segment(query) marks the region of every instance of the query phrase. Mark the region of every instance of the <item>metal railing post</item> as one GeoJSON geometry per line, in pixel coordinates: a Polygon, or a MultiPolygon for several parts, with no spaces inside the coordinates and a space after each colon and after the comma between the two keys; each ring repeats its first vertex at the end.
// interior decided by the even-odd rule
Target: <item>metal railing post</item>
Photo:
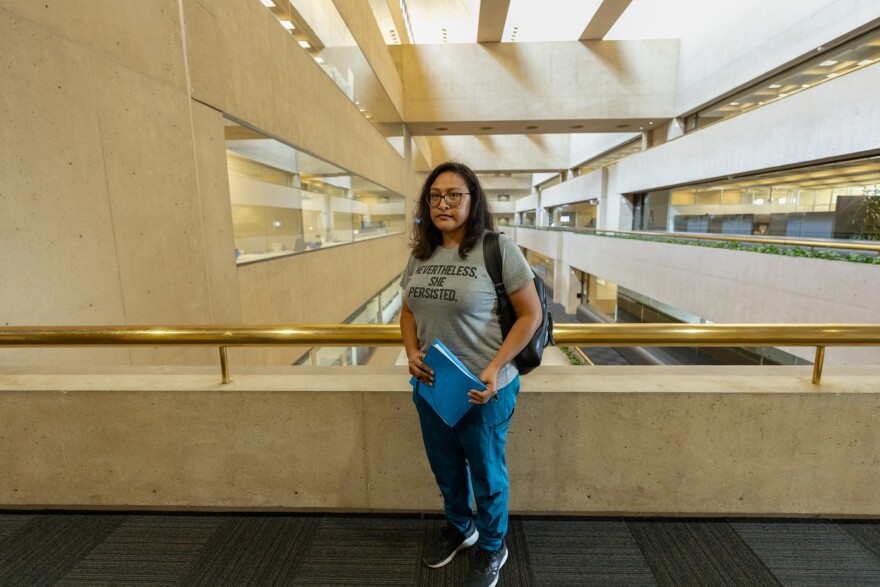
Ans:
{"type": "Polygon", "coordinates": [[[812,383],[816,385],[820,384],[821,377],[825,351],[825,346],[816,346],[816,354],[812,378],[812,383]]]}
{"type": "Polygon", "coordinates": [[[231,382],[229,375],[229,371],[227,355],[227,347],[219,346],[221,364],[222,382],[223,384],[227,384],[231,382]]]}

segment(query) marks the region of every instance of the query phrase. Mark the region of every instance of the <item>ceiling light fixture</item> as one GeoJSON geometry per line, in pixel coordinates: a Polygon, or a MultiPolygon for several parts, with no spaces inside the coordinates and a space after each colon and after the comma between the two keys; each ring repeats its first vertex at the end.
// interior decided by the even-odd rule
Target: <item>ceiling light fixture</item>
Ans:
{"type": "Polygon", "coordinates": [[[741,105],[740,104],[739,102],[732,102],[728,105],[735,106],[741,105]]]}
{"type": "Polygon", "coordinates": [[[534,125],[531,125],[524,127],[528,130],[533,130],[538,129],[538,126],[534,125]]]}
{"type": "Polygon", "coordinates": [[[446,127],[436,127],[435,130],[440,131],[445,131],[449,129],[446,127]]]}
{"type": "Polygon", "coordinates": [[[802,83],[801,88],[806,88],[810,87],[810,84],[803,84],[802,83]]]}
{"type": "Polygon", "coordinates": [[[832,60],[827,60],[822,62],[818,65],[821,67],[826,67],[830,66],[835,65],[839,62],[838,61],[832,60]]]}
{"type": "Polygon", "coordinates": [[[826,76],[826,78],[834,78],[839,76],[839,74],[837,73],[831,73],[826,76]]]}
{"type": "Polygon", "coordinates": [[[273,1],[271,0],[261,0],[262,3],[265,7],[270,8],[274,7],[275,5],[273,1]]]}
{"type": "Polygon", "coordinates": [[[768,87],[771,89],[777,89],[783,87],[779,84],[772,84],[768,87]]]}
{"type": "Polygon", "coordinates": [[[298,41],[299,45],[304,48],[307,49],[311,48],[311,46],[308,41],[298,41]]]}
{"type": "Polygon", "coordinates": [[[290,31],[295,29],[295,27],[291,21],[287,20],[280,20],[280,22],[284,28],[290,31]]]}
{"type": "Polygon", "coordinates": [[[858,66],[863,66],[871,64],[873,61],[869,59],[865,59],[867,60],[863,60],[857,63],[858,66]]]}
{"type": "Polygon", "coordinates": [[[315,57],[314,60],[318,63],[323,63],[325,62],[323,58],[321,57],[315,57]]]}

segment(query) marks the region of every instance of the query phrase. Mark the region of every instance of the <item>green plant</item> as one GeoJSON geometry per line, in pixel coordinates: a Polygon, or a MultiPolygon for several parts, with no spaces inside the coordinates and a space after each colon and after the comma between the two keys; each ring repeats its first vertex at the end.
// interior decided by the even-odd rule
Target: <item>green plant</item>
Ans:
{"type": "MultiPolygon", "coordinates": [[[[654,237],[642,235],[635,235],[600,233],[587,232],[586,235],[664,243],[669,244],[696,246],[733,250],[807,258],[873,264],[880,264],[880,255],[876,256],[860,253],[852,253],[845,255],[831,251],[805,249],[798,247],[783,247],[769,244],[755,245],[734,241],[716,241],[687,239],[689,238],[654,237]]],[[[874,198],[878,203],[877,214],[880,214],[880,198],[874,198]]],[[[880,233],[874,239],[880,241],[880,233]]],[[[876,229],[880,232],[880,223],[876,229]]]]}
{"type": "Polygon", "coordinates": [[[862,200],[859,207],[860,227],[860,231],[859,238],[865,240],[880,240],[880,196],[865,196],[862,200]]]}
{"type": "Polygon", "coordinates": [[[572,348],[568,347],[559,347],[562,352],[567,356],[571,365],[583,365],[585,364],[581,358],[572,348]]]}

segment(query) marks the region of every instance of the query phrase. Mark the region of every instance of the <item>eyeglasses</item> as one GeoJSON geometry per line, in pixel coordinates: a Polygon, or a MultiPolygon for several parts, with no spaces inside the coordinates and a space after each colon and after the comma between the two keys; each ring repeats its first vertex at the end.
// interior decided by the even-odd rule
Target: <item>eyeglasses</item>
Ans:
{"type": "Polygon", "coordinates": [[[441,199],[445,200],[448,206],[452,207],[456,207],[461,204],[463,195],[470,193],[468,192],[452,192],[447,194],[433,193],[428,194],[428,202],[430,207],[439,207],[441,199]]]}

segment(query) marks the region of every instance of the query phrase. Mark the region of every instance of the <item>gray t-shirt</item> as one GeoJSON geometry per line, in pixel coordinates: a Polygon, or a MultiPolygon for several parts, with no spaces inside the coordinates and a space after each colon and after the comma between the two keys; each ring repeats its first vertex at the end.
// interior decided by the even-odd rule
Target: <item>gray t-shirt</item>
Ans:
{"type": "MultiPolygon", "coordinates": [[[[477,378],[494,357],[503,342],[497,309],[497,299],[493,284],[485,266],[482,238],[464,259],[460,258],[457,247],[448,249],[439,246],[427,260],[410,258],[400,282],[408,306],[414,314],[420,348],[423,352],[437,339],[447,346],[477,378]]],[[[500,235],[499,241],[503,263],[502,276],[507,293],[515,292],[533,279],[533,272],[515,243],[504,235],[500,235]]],[[[515,364],[509,363],[501,369],[497,383],[499,389],[512,381],[517,373],[515,364]]]]}

